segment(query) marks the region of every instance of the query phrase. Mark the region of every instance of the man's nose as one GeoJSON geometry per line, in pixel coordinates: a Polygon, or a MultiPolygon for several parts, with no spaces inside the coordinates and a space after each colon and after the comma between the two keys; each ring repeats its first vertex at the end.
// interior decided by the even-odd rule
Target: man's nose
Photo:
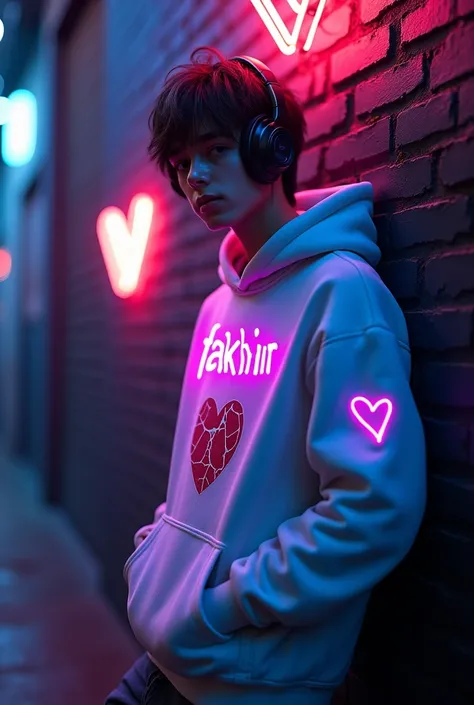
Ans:
{"type": "Polygon", "coordinates": [[[201,164],[193,164],[190,169],[188,176],[188,183],[192,188],[195,184],[199,184],[204,182],[208,182],[209,178],[209,169],[204,164],[200,163],[201,164]]]}

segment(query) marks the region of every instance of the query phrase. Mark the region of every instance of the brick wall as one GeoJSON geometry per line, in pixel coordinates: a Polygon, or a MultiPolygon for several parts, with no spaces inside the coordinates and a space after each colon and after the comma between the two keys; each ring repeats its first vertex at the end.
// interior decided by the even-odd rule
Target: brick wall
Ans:
{"type": "MultiPolygon", "coordinates": [[[[188,61],[191,48],[206,44],[215,45],[228,55],[247,53],[259,57],[303,99],[309,126],[307,146],[298,170],[301,189],[364,179],[375,184],[376,218],[383,255],[380,273],[406,313],[413,351],[413,386],[425,425],[429,456],[429,507],[420,535],[410,556],[375,592],[341,703],[414,705],[419,703],[465,705],[473,702],[474,622],[472,616],[474,483],[473,361],[474,279],[473,211],[474,159],[474,2],[470,0],[369,0],[328,2],[312,51],[287,57],[278,50],[249,1],[234,0],[231,10],[217,11],[219,3],[166,0],[103,0],[106,5],[105,52],[105,164],[103,205],[115,204],[127,209],[131,196],[144,189],[153,196],[163,214],[158,220],[145,264],[140,294],[128,300],[119,300],[104,286],[111,339],[108,386],[113,395],[106,407],[113,409],[108,448],[87,448],[88,482],[75,502],[77,520],[104,564],[106,591],[119,611],[125,615],[125,589],[120,568],[132,549],[132,533],[151,518],[154,507],[164,499],[180,389],[194,322],[202,300],[219,284],[215,267],[222,233],[210,233],[146,160],[147,119],[154,98],[171,66],[188,61]],[[103,513],[97,511],[97,497],[103,498],[103,513]]],[[[81,453],[81,427],[67,428],[71,452],[81,453]]],[[[86,367],[94,358],[94,338],[82,363],[86,367]]]]}

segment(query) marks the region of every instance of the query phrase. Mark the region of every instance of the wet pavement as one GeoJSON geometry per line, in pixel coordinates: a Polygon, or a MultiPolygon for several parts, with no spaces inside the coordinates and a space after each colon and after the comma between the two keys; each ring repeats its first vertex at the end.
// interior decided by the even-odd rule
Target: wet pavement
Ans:
{"type": "Polygon", "coordinates": [[[100,593],[100,572],[62,510],[42,505],[33,473],[27,467],[9,462],[0,453],[0,705],[103,705],[104,699],[139,654],[135,643],[111,607],[100,593]]]}

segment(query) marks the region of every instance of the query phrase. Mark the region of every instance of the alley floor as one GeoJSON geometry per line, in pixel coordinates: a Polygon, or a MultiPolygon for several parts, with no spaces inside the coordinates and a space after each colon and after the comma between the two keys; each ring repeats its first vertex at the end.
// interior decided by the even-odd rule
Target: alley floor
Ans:
{"type": "Polygon", "coordinates": [[[99,572],[62,511],[45,506],[40,502],[33,474],[28,468],[8,461],[0,454],[0,705],[102,705],[106,696],[139,654],[137,647],[113,610],[99,592],[99,572]]]}

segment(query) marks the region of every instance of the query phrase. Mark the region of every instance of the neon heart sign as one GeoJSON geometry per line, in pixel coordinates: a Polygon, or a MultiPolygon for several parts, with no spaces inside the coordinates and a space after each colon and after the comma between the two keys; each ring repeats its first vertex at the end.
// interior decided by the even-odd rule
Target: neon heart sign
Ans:
{"type": "MultiPolygon", "coordinates": [[[[282,53],[289,55],[295,54],[296,46],[301,30],[304,19],[307,13],[310,0],[286,0],[289,6],[296,16],[296,21],[291,33],[274,5],[272,0],[250,0],[282,53]]],[[[304,51],[309,51],[312,45],[324,8],[326,4],[326,0],[318,0],[318,5],[303,48],[304,51]]]]}
{"type": "Polygon", "coordinates": [[[12,259],[10,254],[5,248],[0,248],[0,282],[8,278],[11,272],[12,259]]]}
{"type": "Polygon", "coordinates": [[[392,414],[393,406],[391,401],[385,397],[372,404],[365,396],[356,396],[351,400],[350,407],[353,414],[360,424],[366,428],[376,439],[377,443],[381,443],[390,418],[392,414]],[[375,429],[372,424],[376,422],[374,415],[378,408],[383,405],[386,407],[385,415],[378,430],[375,429]],[[372,416],[367,415],[369,411],[372,416]],[[359,404],[359,410],[356,408],[359,404]]]}
{"type": "Polygon", "coordinates": [[[128,220],[120,209],[116,207],[107,207],[98,215],[96,230],[112,289],[117,296],[125,298],[133,294],[137,287],[138,281],[151,228],[154,208],[152,199],[148,196],[143,194],[138,194],[132,200],[129,207],[128,220]]]}

